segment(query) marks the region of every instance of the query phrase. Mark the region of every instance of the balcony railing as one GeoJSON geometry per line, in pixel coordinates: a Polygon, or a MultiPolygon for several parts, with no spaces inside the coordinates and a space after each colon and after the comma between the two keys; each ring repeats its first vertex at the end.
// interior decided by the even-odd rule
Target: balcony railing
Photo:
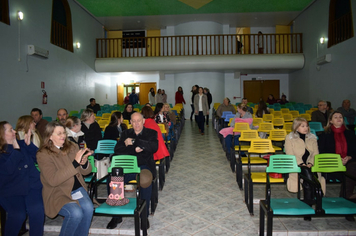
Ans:
{"type": "Polygon", "coordinates": [[[293,33],[291,34],[261,34],[263,35],[254,34],[205,35],[168,36],[152,37],[122,38],[101,38],[96,40],[97,54],[96,58],[138,57],[152,57],[175,56],[189,56],[212,55],[258,54],[280,54],[303,53],[302,42],[302,33],[293,33]]]}

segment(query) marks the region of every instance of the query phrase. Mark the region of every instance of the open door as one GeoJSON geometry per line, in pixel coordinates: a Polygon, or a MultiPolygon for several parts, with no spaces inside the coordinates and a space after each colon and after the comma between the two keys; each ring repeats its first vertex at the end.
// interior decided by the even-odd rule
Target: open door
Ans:
{"type": "Polygon", "coordinates": [[[257,103],[259,102],[261,98],[265,101],[266,101],[269,94],[272,94],[277,100],[279,97],[279,91],[280,89],[279,80],[254,80],[250,81],[244,81],[244,97],[246,97],[247,98],[249,102],[257,103]]]}
{"type": "Polygon", "coordinates": [[[139,88],[140,93],[139,94],[139,100],[141,105],[143,105],[149,102],[148,97],[148,93],[149,95],[150,88],[154,88],[155,92],[157,92],[156,85],[156,83],[140,83],[139,88]]]}

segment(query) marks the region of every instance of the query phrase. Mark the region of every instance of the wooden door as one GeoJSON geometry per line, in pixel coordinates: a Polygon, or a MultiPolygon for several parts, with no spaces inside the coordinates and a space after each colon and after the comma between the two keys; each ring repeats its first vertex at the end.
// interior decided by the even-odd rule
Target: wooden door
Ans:
{"type": "Polygon", "coordinates": [[[148,94],[150,90],[150,88],[154,88],[155,92],[157,92],[156,85],[156,83],[140,83],[139,88],[139,100],[141,105],[143,105],[149,102],[148,98],[148,94]]]}
{"type": "Polygon", "coordinates": [[[259,102],[261,98],[265,101],[266,101],[269,94],[273,94],[274,98],[279,98],[279,80],[253,80],[251,81],[244,81],[244,89],[243,93],[245,98],[247,98],[249,102],[257,103],[259,102]]]}
{"type": "Polygon", "coordinates": [[[122,105],[123,105],[124,98],[125,96],[124,92],[124,88],[123,84],[119,84],[121,85],[117,85],[117,104],[122,105]]]}

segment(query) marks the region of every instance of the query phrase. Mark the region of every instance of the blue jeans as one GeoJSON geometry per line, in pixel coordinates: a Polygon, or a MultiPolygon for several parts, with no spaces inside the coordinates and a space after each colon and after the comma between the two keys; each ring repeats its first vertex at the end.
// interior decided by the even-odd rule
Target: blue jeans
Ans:
{"type": "Polygon", "coordinates": [[[205,117],[202,111],[199,111],[198,115],[196,116],[198,120],[197,123],[198,121],[198,126],[201,131],[201,133],[204,133],[205,117]]]}
{"type": "Polygon", "coordinates": [[[30,236],[43,236],[45,214],[44,213],[43,201],[42,196],[42,189],[30,189],[28,195],[17,196],[5,197],[0,197],[0,204],[4,209],[7,213],[7,218],[5,228],[5,235],[18,235],[19,232],[23,223],[26,219],[26,213],[29,217],[30,232],[30,236]]]}
{"type": "Polygon", "coordinates": [[[79,202],[79,206],[76,202],[71,202],[64,205],[59,212],[59,215],[63,216],[64,220],[61,229],[60,236],[88,236],[94,209],[92,202],[84,188],[81,187],[71,192],[73,194],[80,191],[83,197],[77,200],[79,202]]]}
{"type": "MultiPolygon", "coordinates": [[[[226,148],[226,152],[229,153],[231,152],[232,144],[232,140],[233,136],[231,135],[227,135],[225,139],[226,148]]],[[[234,138],[234,142],[235,146],[238,146],[239,144],[239,139],[240,135],[235,135],[234,138]]]]}

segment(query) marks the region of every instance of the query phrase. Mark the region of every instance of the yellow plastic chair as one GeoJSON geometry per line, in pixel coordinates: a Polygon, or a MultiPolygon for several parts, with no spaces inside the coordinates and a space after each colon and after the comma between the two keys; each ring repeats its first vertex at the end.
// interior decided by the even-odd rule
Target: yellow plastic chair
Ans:
{"type": "Polygon", "coordinates": [[[140,112],[140,110],[141,109],[137,108],[132,109],[137,112],[140,112]]]}
{"type": "Polygon", "coordinates": [[[294,119],[292,114],[290,113],[285,113],[284,115],[283,113],[283,118],[285,122],[293,122],[294,119]]]}
{"type": "Polygon", "coordinates": [[[230,128],[230,125],[232,121],[234,118],[230,118],[229,121],[228,125],[230,128]]]}
{"type": "Polygon", "coordinates": [[[273,147],[275,150],[276,151],[283,151],[285,138],[287,134],[287,131],[284,129],[275,129],[270,131],[270,134],[268,138],[269,139],[272,141],[273,147]],[[280,145],[277,145],[278,144],[280,145]]]}
{"type": "Polygon", "coordinates": [[[101,129],[104,130],[105,126],[109,124],[109,120],[105,119],[102,119],[98,121],[98,123],[101,129]]]}
{"type": "Polygon", "coordinates": [[[111,113],[103,113],[102,115],[102,119],[110,119],[111,115],[111,113]]]}
{"type": "Polygon", "coordinates": [[[288,133],[292,132],[293,128],[293,123],[285,123],[283,127],[283,129],[287,131],[287,133],[288,133]]]}
{"type": "Polygon", "coordinates": [[[220,103],[214,103],[214,106],[213,106],[216,111],[220,105],[220,103]]]}
{"type": "Polygon", "coordinates": [[[273,115],[275,119],[276,118],[282,118],[283,113],[280,111],[274,111],[273,115]]]}
{"type": "Polygon", "coordinates": [[[318,110],[318,108],[310,108],[310,112],[311,110],[312,112],[318,110]]]}
{"type": "Polygon", "coordinates": [[[312,110],[308,110],[304,112],[306,113],[304,114],[308,114],[311,115],[313,111],[312,110]]]}
{"type": "Polygon", "coordinates": [[[264,132],[268,134],[269,134],[270,131],[274,129],[273,124],[271,123],[267,123],[263,122],[265,123],[260,123],[259,127],[258,132],[264,132]]]}
{"type": "Polygon", "coordinates": [[[253,121],[252,125],[255,126],[259,126],[259,124],[263,122],[263,119],[261,118],[253,118],[253,121]]]}
{"type": "Polygon", "coordinates": [[[273,126],[276,127],[282,128],[284,124],[284,119],[282,118],[274,118],[272,121],[273,126]]]}
{"type": "Polygon", "coordinates": [[[269,110],[270,114],[274,114],[275,110],[273,108],[269,108],[269,110]]]}
{"type": "Polygon", "coordinates": [[[263,121],[266,122],[272,122],[272,120],[274,117],[274,115],[272,114],[264,114],[263,117],[263,121]]]}
{"type": "Polygon", "coordinates": [[[308,121],[311,121],[311,115],[309,114],[300,114],[300,117],[304,118],[308,121]]]}
{"type": "Polygon", "coordinates": [[[281,112],[284,113],[289,113],[290,112],[289,108],[281,108],[281,112]]]}
{"type": "MultiPolygon", "coordinates": [[[[250,215],[253,215],[253,183],[266,183],[266,172],[251,172],[251,168],[250,155],[253,154],[257,154],[260,156],[275,153],[271,140],[267,139],[256,139],[251,141],[251,146],[249,150],[248,151],[248,173],[244,175],[244,181],[245,201],[246,205],[250,213],[250,215]]],[[[282,178],[270,178],[270,182],[273,183],[284,183],[284,179],[282,178]]]]}
{"type": "Polygon", "coordinates": [[[129,120],[125,120],[124,118],[123,123],[126,124],[127,128],[130,124],[129,120]]]}
{"type": "Polygon", "coordinates": [[[103,118],[101,117],[95,117],[95,119],[97,122],[103,118]]]}
{"type": "Polygon", "coordinates": [[[299,111],[290,111],[290,114],[292,114],[293,118],[296,118],[300,116],[299,113],[299,111]]]}

